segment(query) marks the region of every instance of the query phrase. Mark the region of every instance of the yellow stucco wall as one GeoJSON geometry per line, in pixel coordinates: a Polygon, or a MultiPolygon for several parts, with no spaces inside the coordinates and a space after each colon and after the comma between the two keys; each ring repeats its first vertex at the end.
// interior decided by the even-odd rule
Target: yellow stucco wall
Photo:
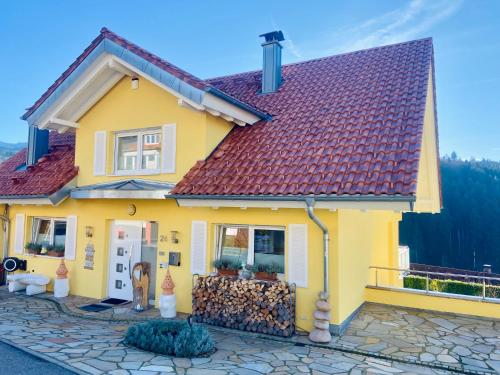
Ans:
{"type": "MultiPolygon", "coordinates": [[[[206,158],[217,144],[222,140],[231,129],[233,125],[219,117],[217,118],[207,113],[183,107],[178,104],[177,98],[145,79],[140,80],[139,88],[135,90],[131,89],[130,80],[125,77],[115,86],[78,121],[80,126],[76,131],[76,144],[75,163],[79,168],[78,185],[80,186],[124,179],[128,176],[114,176],[114,132],[160,127],[166,124],[176,124],[176,168],[175,173],[167,173],[142,175],[138,178],[169,182],[178,182],[197,161],[206,158]],[[94,135],[96,131],[107,131],[107,160],[106,176],[93,176],[93,165],[94,135]]],[[[139,176],[129,176],[129,178],[136,178],[139,176]]]]}
{"type": "MultiPolygon", "coordinates": [[[[334,234],[338,243],[339,252],[334,254],[333,273],[333,288],[338,291],[333,296],[337,298],[331,301],[334,307],[334,320],[337,325],[342,322],[365,301],[364,289],[368,283],[371,273],[368,266],[398,267],[398,223],[401,218],[401,214],[390,211],[368,211],[364,212],[357,210],[338,210],[338,232],[334,234]]],[[[388,279],[387,282],[395,283],[397,281],[388,279]]]]}
{"type": "Polygon", "coordinates": [[[437,142],[435,108],[435,104],[433,92],[433,82],[432,69],[430,67],[428,85],[427,90],[426,107],[424,115],[424,126],[422,138],[421,153],[419,164],[419,170],[417,180],[417,199],[414,206],[415,212],[424,212],[439,213],[441,208],[439,185],[437,142]]]}
{"type": "MultiPolygon", "coordinates": [[[[159,222],[159,234],[169,237],[172,230],[178,231],[179,244],[159,242],[158,252],[164,251],[166,256],[158,257],[156,287],[157,303],[165,270],[159,268],[159,262],[167,262],[168,251],[181,251],[181,267],[171,267],[171,273],[176,285],[177,305],[178,311],[189,313],[191,309],[191,298],[192,276],[190,272],[190,258],[191,222],[196,219],[208,222],[207,257],[207,272],[213,271],[211,263],[215,256],[215,225],[221,223],[284,226],[288,237],[288,224],[308,224],[308,273],[309,277],[308,288],[297,288],[297,325],[304,329],[310,329],[312,325],[312,313],[317,295],[323,286],[322,261],[322,232],[311,222],[303,209],[282,209],[275,211],[270,209],[208,208],[181,208],[172,200],[149,201],[109,200],[101,200],[83,201],[67,200],[58,207],[38,206],[13,206],[9,215],[13,221],[17,213],[23,213],[27,216],[25,232],[25,241],[30,241],[31,231],[31,216],[66,217],[75,213],[78,217],[77,248],[76,261],[66,261],[70,274],[71,293],[96,298],[103,298],[107,296],[107,285],[109,241],[110,224],[112,220],[138,220],[159,222]],[[85,249],[88,240],[85,236],[85,227],[91,225],[94,229],[94,235],[91,242],[95,245],[94,270],[84,269],[85,249]],[[127,210],[129,203],[135,203],[137,210],[135,216],[129,216],[127,210]]],[[[28,271],[45,274],[53,278],[60,259],[42,256],[21,255],[28,260],[28,271]]],[[[328,225],[331,231],[335,233],[337,214],[324,210],[316,213],[328,225]]],[[[288,264],[288,243],[285,237],[285,254],[286,275],[288,264]]],[[[335,241],[330,241],[330,254],[337,253],[335,241]]],[[[11,230],[10,254],[14,256],[13,249],[14,230],[11,230]]]]}
{"type": "MultiPolygon", "coordinates": [[[[4,258],[3,257],[4,236],[4,224],[2,220],[0,220],[0,259],[4,258]]],[[[0,215],[3,215],[5,210],[5,205],[0,204],[0,215]]]]}
{"type": "Polygon", "coordinates": [[[452,298],[413,293],[405,291],[395,291],[372,288],[366,288],[366,301],[398,306],[430,310],[483,317],[500,319],[500,304],[491,302],[467,300],[462,298],[452,298]]]}

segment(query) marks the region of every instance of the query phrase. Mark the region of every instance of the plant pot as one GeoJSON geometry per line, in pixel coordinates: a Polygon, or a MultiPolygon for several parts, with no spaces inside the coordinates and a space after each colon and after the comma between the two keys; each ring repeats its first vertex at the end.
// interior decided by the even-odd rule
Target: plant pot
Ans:
{"type": "Polygon", "coordinates": [[[40,253],[36,250],[28,249],[26,249],[27,254],[34,255],[36,255],[40,253]]]}
{"type": "Polygon", "coordinates": [[[275,273],[260,272],[256,272],[255,274],[255,278],[261,280],[276,281],[277,279],[277,274],[275,273]]]}
{"type": "Polygon", "coordinates": [[[219,269],[218,269],[218,275],[221,276],[237,276],[238,274],[238,270],[219,269]]]}
{"type": "Polygon", "coordinates": [[[48,251],[46,255],[48,256],[57,257],[63,257],[64,253],[53,251],[48,251]]]}

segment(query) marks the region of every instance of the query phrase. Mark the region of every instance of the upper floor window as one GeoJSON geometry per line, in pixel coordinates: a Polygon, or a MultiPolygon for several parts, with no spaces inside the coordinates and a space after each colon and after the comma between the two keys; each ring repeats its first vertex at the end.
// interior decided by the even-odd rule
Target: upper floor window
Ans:
{"type": "Polygon", "coordinates": [[[123,133],[117,134],[115,143],[116,147],[115,164],[117,173],[132,174],[135,172],[159,172],[161,165],[161,131],[159,130],[153,130],[123,133]]]}

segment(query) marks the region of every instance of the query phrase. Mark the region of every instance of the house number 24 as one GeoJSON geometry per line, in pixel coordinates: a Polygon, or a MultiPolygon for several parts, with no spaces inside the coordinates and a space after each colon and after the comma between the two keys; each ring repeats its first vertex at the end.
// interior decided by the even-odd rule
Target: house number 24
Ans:
{"type": "Polygon", "coordinates": [[[168,239],[166,235],[160,235],[160,242],[168,242],[168,239]]]}

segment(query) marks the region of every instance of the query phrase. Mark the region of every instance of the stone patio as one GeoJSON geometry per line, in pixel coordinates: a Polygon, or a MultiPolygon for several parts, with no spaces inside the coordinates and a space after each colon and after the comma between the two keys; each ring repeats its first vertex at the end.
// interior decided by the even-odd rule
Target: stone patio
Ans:
{"type": "Polygon", "coordinates": [[[20,293],[10,294],[0,287],[0,339],[79,373],[102,374],[157,374],[166,373],[193,374],[243,374],[254,375],[266,373],[288,374],[293,373],[329,374],[336,373],[368,374],[387,373],[441,374],[454,372],[467,373],[493,373],[500,370],[500,332],[499,322],[418,311],[373,304],[366,305],[343,337],[335,339],[328,348],[303,344],[307,342],[305,336],[297,335],[292,341],[216,328],[209,328],[216,342],[217,352],[208,358],[186,359],[173,358],[144,352],[121,344],[124,332],[132,321],[158,316],[155,309],[140,314],[123,310],[108,311],[108,317],[95,313],[85,313],[77,309],[78,304],[96,302],[78,297],[68,297],[61,305],[47,299],[28,297],[20,293]]]}

